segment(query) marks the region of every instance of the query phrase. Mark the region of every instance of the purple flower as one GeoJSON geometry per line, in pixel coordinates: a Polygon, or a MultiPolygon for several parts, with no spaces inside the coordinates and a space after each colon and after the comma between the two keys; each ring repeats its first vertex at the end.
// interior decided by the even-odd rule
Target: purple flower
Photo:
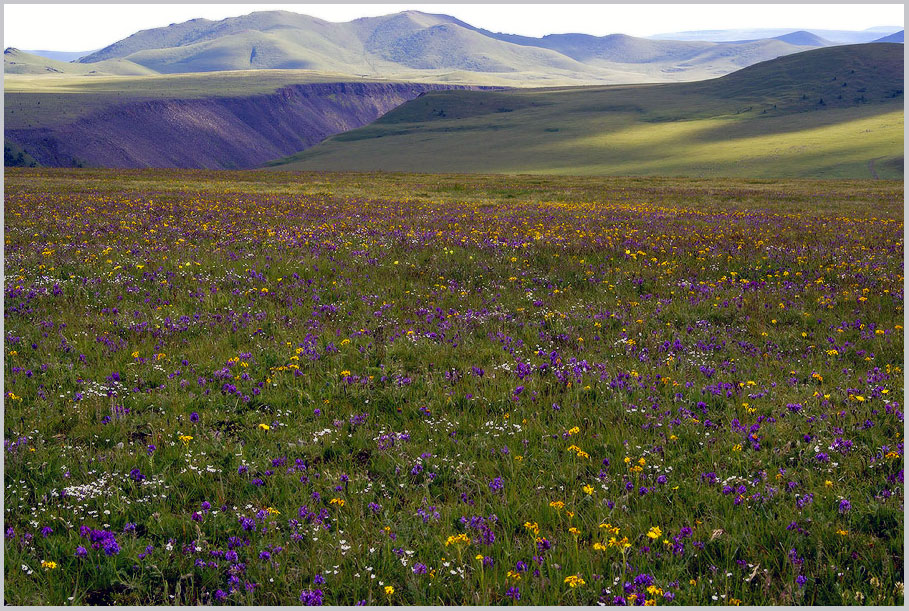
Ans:
{"type": "Polygon", "coordinates": [[[413,566],[412,570],[414,574],[426,574],[427,570],[427,566],[425,564],[421,563],[417,563],[413,566]]]}
{"type": "Polygon", "coordinates": [[[520,596],[519,587],[513,586],[506,591],[505,595],[515,601],[520,600],[520,596]]]}
{"type": "Polygon", "coordinates": [[[194,423],[198,422],[200,418],[198,413],[196,412],[192,412],[190,416],[190,421],[194,423]]]}
{"type": "Polygon", "coordinates": [[[42,537],[48,537],[52,532],[53,534],[53,529],[50,527],[45,526],[41,530],[42,537]]]}
{"type": "Polygon", "coordinates": [[[497,477],[489,482],[489,488],[494,492],[502,490],[504,487],[503,481],[501,477],[497,477]]]}
{"type": "Polygon", "coordinates": [[[103,550],[105,554],[110,557],[119,554],[120,548],[115,539],[111,538],[104,543],[103,550]]]}
{"type": "Polygon", "coordinates": [[[305,606],[319,606],[323,605],[323,592],[319,588],[314,590],[302,590],[300,597],[300,602],[305,606]]]}
{"type": "Polygon", "coordinates": [[[840,513],[844,513],[848,512],[851,508],[851,504],[849,500],[844,499],[840,501],[839,506],[839,511],[840,513]]]}
{"type": "Polygon", "coordinates": [[[317,585],[320,585],[325,583],[325,581],[324,577],[320,574],[316,574],[313,579],[313,583],[317,585]]]}
{"type": "Polygon", "coordinates": [[[800,588],[804,588],[804,587],[807,582],[807,578],[803,575],[800,575],[796,578],[796,582],[800,588]]]}
{"type": "Polygon", "coordinates": [[[78,546],[75,552],[75,556],[79,558],[83,558],[87,556],[87,552],[86,548],[82,546],[78,546]]]}

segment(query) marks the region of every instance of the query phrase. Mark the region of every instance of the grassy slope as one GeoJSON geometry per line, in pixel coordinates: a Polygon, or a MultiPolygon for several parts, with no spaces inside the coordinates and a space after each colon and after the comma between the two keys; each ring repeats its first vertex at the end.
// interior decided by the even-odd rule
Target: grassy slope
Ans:
{"type": "Polygon", "coordinates": [[[88,64],[62,61],[32,54],[13,48],[4,51],[4,74],[55,76],[60,75],[80,75],[84,76],[107,75],[137,76],[155,74],[155,70],[122,58],[114,58],[88,64]]]}
{"type": "Polygon", "coordinates": [[[859,177],[902,178],[903,132],[902,94],[894,88],[902,82],[902,49],[892,45],[865,45],[818,50],[757,65],[721,79],[694,84],[604,87],[496,92],[444,92],[429,94],[407,104],[369,126],[336,136],[277,165],[283,169],[393,170],[397,171],[724,176],[859,177]]]}

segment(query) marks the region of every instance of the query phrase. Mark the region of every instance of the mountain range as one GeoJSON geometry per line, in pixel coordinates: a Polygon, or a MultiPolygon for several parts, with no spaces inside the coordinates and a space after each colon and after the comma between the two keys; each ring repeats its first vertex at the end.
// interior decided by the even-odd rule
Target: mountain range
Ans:
{"type": "MultiPolygon", "coordinates": [[[[647,38],[668,40],[711,41],[717,42],[730,41],[752,40],[777,37],[791,33],[792,29],[772,28],[740,28],[738,29],[710,30],[702,30],[666,33],[656,34],[647,38]]],[[[895,42],[880,40],[881,38],[901,31],[903,27],[893,26],[880,26],[861,30],[838,30],[806,28],[803,30],[834,44],[858,44],[870,42],[895,42]]]]}
{"type": "Polygon", "coordinates": [[[475,84],[527,86],[688,81],[717,77],[762,61],[802,51],[838,44],[814,31],[780,32],[772,36],[727,42],[696,40],[659,40],[621,35],[552,34],[538,38],[493,32],[472,26],[452,16],[410,11],[337,23],[287,11],[263,11],[216,21],[199,19],[141,31],[70,63],[48,61],[39,55],[18,52],[18,57],[5,57],[6,73],[34,74],[51,73],[78,74],[162,74],[265,69],[292,69],[340,73],[359,77],[475,84]]]}

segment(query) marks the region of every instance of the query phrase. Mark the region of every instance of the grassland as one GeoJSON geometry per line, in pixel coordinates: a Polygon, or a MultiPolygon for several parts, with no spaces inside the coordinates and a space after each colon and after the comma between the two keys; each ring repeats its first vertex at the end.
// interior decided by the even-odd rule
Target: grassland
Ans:
{"type": "Polygon", "coordinates": [[[5,547],[5,603],[26,604],[903,604],[904,187],[897,181],[802,181],[247,172],[54,170],[7,169],[5,188],[5,547]]]}
{"type": "Polygon", "coordinates": [[[433,92],[402,106],[369,126],[334,136],[322,144],[273,164],[280,169],[318,170],[535,173],[554,174],[857,178],[901,178],[903,161],[902,49],[896,45],[881,44],[830,48],[798,54],[756,65],[723,78],[699,83],[505,91],[497,92],[433,92]]]}

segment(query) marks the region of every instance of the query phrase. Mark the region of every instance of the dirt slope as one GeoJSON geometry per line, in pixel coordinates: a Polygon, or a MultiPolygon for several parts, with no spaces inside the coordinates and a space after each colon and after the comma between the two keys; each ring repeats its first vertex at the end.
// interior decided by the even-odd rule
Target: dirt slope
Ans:
{"type": "Polygon", "coordinates": [[[376,83],[331,83],[288,86],[266,95],[199,99],[174,99],[133,101],[108,107],[66,124],[44,128],[7,130],[4,137],[24,149],[42,165],[55,166],[83,165],[126,168],[163,167],[225,169],[251,168],[273,159],[311,147],[329,136],[364,125],[425,91],[463,87],[425,84],[376,83]]]}

